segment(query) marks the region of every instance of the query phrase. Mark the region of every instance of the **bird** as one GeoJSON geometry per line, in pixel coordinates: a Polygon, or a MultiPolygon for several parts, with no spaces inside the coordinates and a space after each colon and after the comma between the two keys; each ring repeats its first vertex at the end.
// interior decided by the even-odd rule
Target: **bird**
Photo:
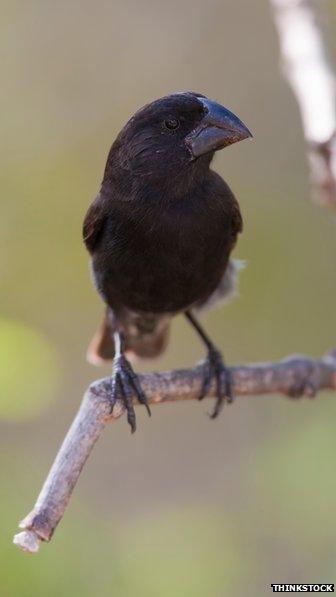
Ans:
{"type": "Polygon", "coordinates": [[[164,352],[168,342],[170,324],[174,315],[183,314],[197,332],[207,351],[199,399],[204,398],[215,380],[217,396],[211,417],[216,418],[224,403],[233,401],[232,381],[222,355],[198,321],[197,313],[233,293],[239,268],[230,255],[243,228],[243,222],[238,202],[228,185],[210,166],[216,151],[253,136],[246,125],[229,109],[199,93],[188,91],[170,94],[153,101],[136,111],[117,136],[109,152],[100,191],[86,213],[83,225],[83,239],[90,256],[94,284],[106,307],[104,318],[88,349],[88,360],[95,364],[112,360],[111,393],[111,410],[118,398],[122,398],[132,433],[136,428],[136,417],[133,402],[133,396],[150,411],[147,399],[132,365],[132,357],[153,358],[164,352]]]}

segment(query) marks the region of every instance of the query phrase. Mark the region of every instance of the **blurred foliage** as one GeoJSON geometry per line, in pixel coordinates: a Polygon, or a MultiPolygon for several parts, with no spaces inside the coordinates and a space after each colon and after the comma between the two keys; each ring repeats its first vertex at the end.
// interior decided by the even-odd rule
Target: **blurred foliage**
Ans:
{"type": "MultiPolygon", "coordinates": [[[[68,510],[51,544],[31,558],[10,545],[19,518],[30,509],[88,382],[109,372],[108,366],[97,371],[85,364],[85,348],[104,310],[91,284],[87,255],[81,243],[81,224],[85,211],[98,190],[106,156],[114,136],[136,108],[157,96],[181,89],[198,90],[230,107],[247,122],[255,137],[253,142],[238,144],[216,156],[214,167],[229,181],[241,204],[246,226],[235,253],[249,263],[241,278],[240,297],[227,307],[204,316],[205,326],[231,363],[280,358],[295,351],[319,356],[335,343],[336,249],[335,221],[327,211],[310,203],[308,173],[299,117],[295,102],[279,72],[276,40],[267,2],[176,0],[169,2],[147,0],[59,2],[35,0],[28,3],[5,0],[1,8],[2,107],[0,255],[1,305],[0,336],[0,498],[0,597],[154,595],[235,597],[267,595],[270,582],[333,582],[335,575],[334,465],[336,448],[333,429],[336,413],[332,394],[325,394],[312,401],[291,402],[274,396],[240,399],[212,424],[204,414],[207,404],[175,404],[155,408],[150,422],[138,408],[138,432],[131,438],[124,420],[113,425],[100,440],[83,473],[68,510]]],[[[188,366],[204,355],[200,343],[181,317],[174,322],[169,350],[158,362],[138,365],[143,369],[188,366]]],[[[331,42],[336,28],[334,1],[327,21],[331,42]]]]}
{"type": "MultiPolygon", "coordinates": [[[[33,561],[29,556],[16,561],[11,558],[2,559],[4,570],[2,576],[1,595],[18,595],[24,597],[49,595],[53,597],[70,594],[71,586],[76,593],[84,596],[107,595],[150,597],[175,595],[179,597],[201,597],[209,592],[215,595],[227,591],[231,595],[237,585],[244,586],[244,575],[250,572],[245,565],[242,570],[241,561],[244,554],[244,545],[235,545],[235,539],[232,535],[231,524],[220,516],[221,524],[219,528],[217,516],[182,508],[178,513],[169,509],[138,522],[125,523],[122,528],[118,525],[103,526],[102,521],[82,510],[76,513],[73,522],[63,529],[62,538],[56,540],[51,554],[46,551],[33,561]],[[92,548],[97,559],[95,564],[92,560],[92,548]],[[225,528],[225,538],[221,534],[225,528]],[[81,524],[84,517],[85,525],[81,524]]],[[[7,550],[3,537],[0,543],[0,553],[7,550]]]]}
{"type": "Polygon", "coordinates": [[[1,365],[0,374],[1,397],[0,402],[0,416],[9,419],[34,417],[47,406],[51,399],[55,396],[59,374],[58,360],[53,349],[47,339],[35,330],[13,321],[0,320],[0,361],[1,365]]]}

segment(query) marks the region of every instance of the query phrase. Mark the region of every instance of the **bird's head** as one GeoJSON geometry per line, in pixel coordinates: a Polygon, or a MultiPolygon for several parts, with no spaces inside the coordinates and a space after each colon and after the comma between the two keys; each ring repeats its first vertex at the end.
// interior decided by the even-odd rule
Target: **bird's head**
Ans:
{"type": "Polygon", "coordinates": [[[153,181],[165,177],[172,181],[183,176],[195,176],[195,172],[208,167],[215,151],[252,136],[249,130],[239,118],[228,109],[200,94],[192,92],[184,92],[163,97],[148,104],[136,112],[121,131],[111,149],[107,163],[104,180],[110,178],[117,169],[127,170],[133,176],[149,177],[153,181]]]}

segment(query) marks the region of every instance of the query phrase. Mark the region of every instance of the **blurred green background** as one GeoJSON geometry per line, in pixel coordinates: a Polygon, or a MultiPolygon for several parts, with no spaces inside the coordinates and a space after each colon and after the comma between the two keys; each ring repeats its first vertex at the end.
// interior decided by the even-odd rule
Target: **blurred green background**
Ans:
{"type": "MultiPolygon", "coordinates": [[[[138,432],[132,437],[123,418],[108,428],[85,467],[68,509],[50,545],[43,545],[39,555],[32,558],[10,544],[19,519],[31,509],[62,439],[78,407],[84,389],[94,379],[110,373],[107,367],[97,370],[85,363],[85,349],[104,311],[90,280],[87,254],[81,242],[81,224],[87,208],[99,188],[107,152],[118,130],[138,107],[156,97],[178,90],[197,90],[233,109],[255,133],[254,143],[241,143],[215,156],[215,168],[227,179],[240,200],[246,227],[234,255],[249,262],[242,276],[240,297],[224,309],[205,315],[204,325],[232,364],[280,358],[296,351],[318,356],[335,344],[336,250],[335,222],[328,211],[310,203],[308,173],[297,105],[279,72],[277,41],[266,1],[220,0],[122,1],[4,1],[1,8],[2,112],[0,254],[1,305],[0,318],[0,597],[60,596],[181,597],[267,595],[270,582],[336,582],[335,500],[336,404],[331,394],[320,394],[316,400],[292,402],[276,396],[239,399],[215,423],[207,419],[208,404],[177,404],[154,407],[151,421],[138,409],[138,432]]],[[[181,317],[175,321],[169,350],[159,362],[146,364],[146,369],[190,366],[203,356],[201,344],[181,317]]],[[[330,40],[336,31],[336,5],[330,0],[326,24],[330,40]]]]}

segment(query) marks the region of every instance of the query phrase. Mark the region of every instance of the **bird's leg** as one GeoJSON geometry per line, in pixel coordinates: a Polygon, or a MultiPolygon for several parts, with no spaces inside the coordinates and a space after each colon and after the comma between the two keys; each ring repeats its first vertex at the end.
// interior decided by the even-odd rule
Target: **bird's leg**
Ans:
{"type": "Polygon", "coordinates": [[[151,412],[147,402],[147,399],[140,385],[138,378],[129,362],[124,355],[124,338],[122,332],[116,331],[114,334],[115,353],[113,365],[113,372],[111,380],[112,390],[112,395],[111,404],[113,409],[115,403],[118,396],[121,396],[127,412],[127,420],[131,428],[132,434],[136,429],[136,418],[132,399],[134,392],[140,404],[144,404],[150,417],[151,412]]]}
{"type": "Polygon", "coordinates": [[[203,399],[209,391],[213,377],[216,381],[217,391],[217,400],[213,411],[210,415],[212,419],[217,417],[223,405],[224,401],[232,402],[234,398],[232,390],[232,384],[230,371],[225,365],[224,361],[220,352],[214,345],[199,323],[190,311],[186,311],[185,314],[191,324],[197,332],[208,349],[208,353],[205,362],[205,369],[203,383],[200,395],[199,400],[203,399]]]}

